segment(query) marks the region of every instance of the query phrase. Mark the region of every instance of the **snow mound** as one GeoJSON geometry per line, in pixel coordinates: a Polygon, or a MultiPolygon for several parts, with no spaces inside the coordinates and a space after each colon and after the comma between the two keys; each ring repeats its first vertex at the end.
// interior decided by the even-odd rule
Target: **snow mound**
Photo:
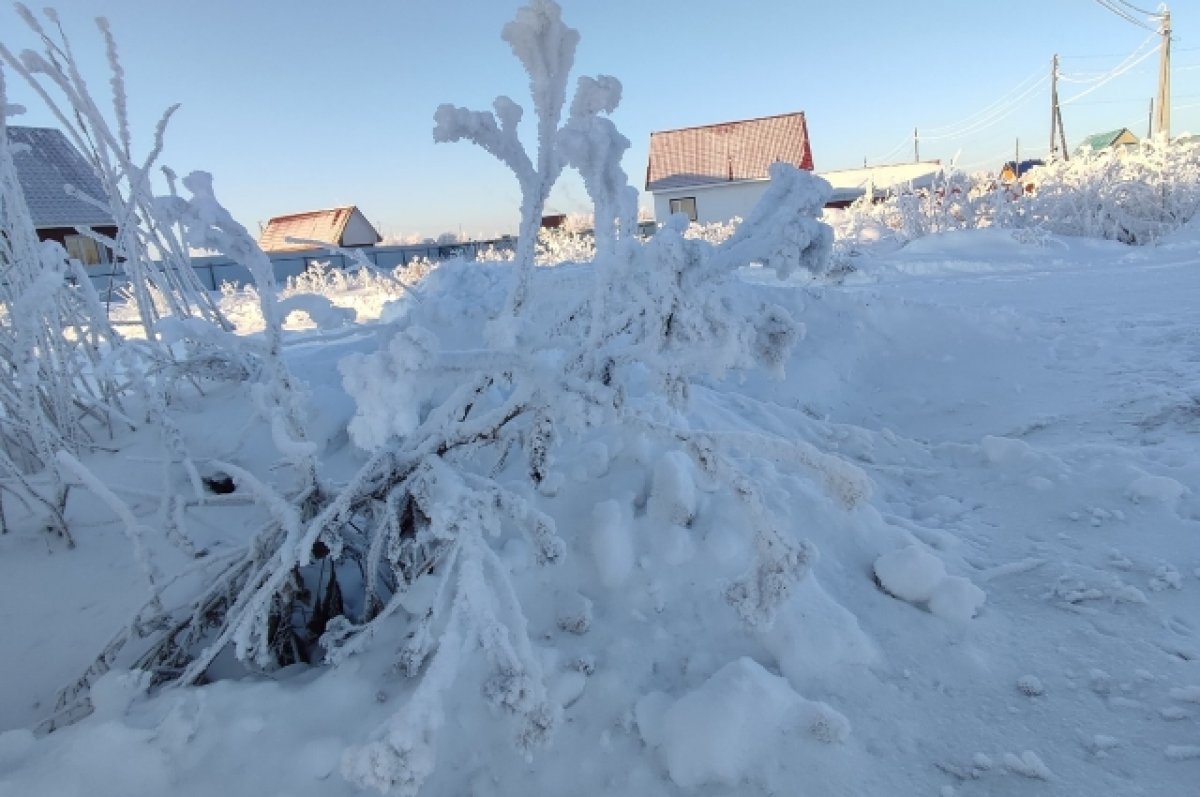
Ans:
{"type": "Polygon", "coordinates": [[[946,577],[944,563],[921,545],[913,544],[883,555],[875,562],[874,571],[884,589],[894,596],[911,603],[924,603],[931,599],[936,588],[946,577]]]}
{"type": "Polygon", "coordinates": [[[744,657],[725,665],[701,686],[672,703],[659,692],[639,700],[635,712],[642,739],[649,745],[659,747],[672,781],[681,788],[694,788],[708,783],[734,787],[752,777],[762,762],[775,756],[790,737],[804,734],[823,743],[843,742],[851,732],[847,718],[823,703],[805,700],[782,677],[771,674],[754,660],[744,657]]]}
{"type": "Polygon", "coordinates": [[[874,572],[882,588],[890,594],[915,605],[925,604],[932,614],[946,620],[960,622],[971,620],[986,600],[986,593],[966,578],[946,575],[943,562],[921,545],[913,544],[881,556],[875,561],[874,572]]]}
{"type": "Polygon", "coordinates": [[[1132,502],[1149,502],[1172,503],[1183,497],[1188,491],[1186,487],[1175,479],[1164,476],[1144,475],[1131,482],[1126,489],[1126,494],[1132,502]]]}

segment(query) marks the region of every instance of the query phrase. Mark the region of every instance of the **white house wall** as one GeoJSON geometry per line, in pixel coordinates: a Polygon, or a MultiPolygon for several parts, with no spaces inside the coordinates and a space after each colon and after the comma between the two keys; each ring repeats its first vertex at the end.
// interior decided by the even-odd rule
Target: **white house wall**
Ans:
{"type": "Polygon", "coordinates": [[[341,245],[346,246],[374,246],[378,241],[377,232],[357,208],[348,220],[342,236],[341,245]]]}
{"type": "Polygon", "coordinates": [[[663,223],[670,215],[670,199],[694,197],[696,202],[697,222],[703,224],[728,221],[735,216],[745,219],[769,186],[769,180],[727,182],[654,193],[655,219],[663,223]]]}

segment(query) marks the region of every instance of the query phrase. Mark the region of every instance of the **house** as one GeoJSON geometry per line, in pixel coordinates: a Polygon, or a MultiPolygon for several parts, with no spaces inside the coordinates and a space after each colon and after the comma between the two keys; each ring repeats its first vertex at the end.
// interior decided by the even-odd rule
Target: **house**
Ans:
{"type": "Polygon", "coordinates": [[[768,168],[774,162],[783,161],[810,172],[814,167],[804,113],[798,112],[774,116],[651,133],[646,183],[646,190],[654,195],[655,217],[660,221],[677,212],[686,214],[692,221],[701,223],[724,222],[735,216],[746,217],[769,186],[768,168]]]}
{"type": "Polygon", "coordinates": [[[944,171],[939,160],[916,162],[873,166],[854,169],[825,172],[818,175],[829,182],[833,190],[826,203],[825,208],[845,208],[864,195],[870,186],[874,200],[880,200],[889,194],[905,188],[917,190],[931,188],[944,171]]]}
{"type": "Polygon", "coordinates": [[[66,186],[101,202],[106,202],[106,191],[91,165],[60,130],[51,128],[7,126],[7,137],[18,179],[39,240],[52,240],[62,244],[70,256],[89,266],[111,263],[112,257],[107,248],[79,232],[78,228],[89,228],[99,234],[112,238],[116,236],[117,228],[110,212],[69,194],[66,186]]]}
{"type": "Polygon", "coordinates": [[[1135,145],[1140,141],[1127,127],[1092,135],[1086,138],[1075,151],[1080,152],[1086,148],[1094,151],[1098,151],[1109,148],[1125,147],[1135,145]]]}
{"type": "Polygon", "coordinates": [[[1018,162],[1014,161],[1009,161],[1003,164],[1001,168],[999,177],[1001,182],[1007,184],[1011,184],[1024,175],[1030,170],[1044,165],[1044,161],[1037,159],[1026,159],[1018,162]]]}
{"type": "Polygon", "coordinates": [[[287,239],[301,239],[307,241],[316,241],[344,248],[372,246],[382,241],[382,237],[355,205],[309,211],[271,218],[262,231],[258,242],[263,251],[270,253],[303,251],[319,248],[319,244],[309,243],[290,243],[287,239]]]}

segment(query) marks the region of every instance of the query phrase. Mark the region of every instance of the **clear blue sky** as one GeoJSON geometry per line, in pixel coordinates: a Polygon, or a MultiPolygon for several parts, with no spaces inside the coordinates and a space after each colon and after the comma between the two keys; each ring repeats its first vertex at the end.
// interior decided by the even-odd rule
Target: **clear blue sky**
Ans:
{"type": "MultiPolygon", "coordinates": [[[[60,11],[98,96],[106,92],[106,67],[91,19],[102,14],[113,24],[128,77],[136,141],[146,148],[160,110],[177,101],[183,105],[169,132],[165,161],[179,172],[207,169],[233,215],[253,230],[272,215],[340,204],[357,204],[386,235],[492,234],[515,229],[519,194],[511,174],[485,153],[467,143],[434,145],[431,135],[433,111],[442,101],[484,110],[499,93],[528,106],[527,81],[498,32],[520,3],[491,0],[237,0],[48,0],[60,11]]],[[[818,172],[912,158],[913,126],[922,128],[921,156],[979,168],[1011,157],[1018,137],[1025,157],[1046,153],[1049,131],[1049,87],[1033,86],[1059,52],[1065,77],[1086,81],[1113,68],[1151,35],[1089,0],[909,0],[825,0],[733,3],[728,0],[561,0],[566,21],[583,34],[574,74],[615,74],[626,89],[614,121],[633,143],[624,163],[633,183],[642,188],[650,131],[805,110],[818,172]],[[1012,113],[994,122],[981,112],[997,103],[1012,113]]],[[[1063,109],[1069,147],[1093,133],[1126,125],[1143,136],[1158,71],[1157,54],[1063,109]]],[[[1200,9],[1192,0],[1174,3],[1173,132],[1200,131],[1200,9]]],[[[581,182],[572,175],[550,197],[553,210],[584,213],[589,207],[581,182]]],[[[36,99],[9,73],[10,100],[30,108],[15,124],[53,124],[36,99]]],[[[0,38],[12,49],[30,47],[33,39],[10,8],[0,11],[0,38]]],[[[1063,82],[1063,101],[1096,84],[1063,82]]]]}

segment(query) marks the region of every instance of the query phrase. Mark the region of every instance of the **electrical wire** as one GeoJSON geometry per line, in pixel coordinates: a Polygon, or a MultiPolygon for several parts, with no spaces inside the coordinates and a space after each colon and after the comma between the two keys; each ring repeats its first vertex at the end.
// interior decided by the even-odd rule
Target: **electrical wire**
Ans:
{"type": "Polygon", "coordinates": [[[962,129],[946,134],[921,137],[922,141],[930,142],[961,138],[984,130],[998,123],[1009,116],[1023,104],[1031,94],[1048,82],[1050,76],[1043,76],[1040,80],[1029,87],[1005,106],[998,108],[988,116],[962,129]]]}
{"type": "Polygon", "coordinates": [[[1113,0],[1095,0],[1096,3],[1128,22],[1136,26],[1156,33],[1155,29],[1134,17],[1126,11],[1113,4],[1113,0]]]}
{"type": "Polygon", "coordinates": [[[1071,97],[1060,101],[1060,106],[1064,106],[1069,105],[1101,88],[1108,83],[1117,77],[1124,74],[1157,52],[1152,49],[1143,54],[1135,60],[1128,63],[1119,69],[1115,69],[1109,73],[1108,77],[1085,90],[1071,97]]]}
{"type": "Polygon", "coordinates": [[[1039,70],[1021,81],[1013,88],[987,106],[953,123],[937,127],[926,128],[926,132],[932,134],[953,134],[945,132],[961,128],[969,127],[978,121],[975,117],[984,117],[989,115],[1001,106],[1005,105],[1013,96],[1025,90],[1029,81],[1037,81],[1040,77],[1044,82],[1045,76],[1044,70],[1039,70]]]}
{"type": "Polygon", "coordinates": [[[883,155],[872,159],[873,162],[878,163],[885,163],[893,156],[908,146],[912,144],[912,137],[906,137],[892,149],[883,155]]]}
{"type": "Polygon", "coordinates": [[[1142,9],[1125,0],[1116,0],[1122,5],[1134,12],[1150,17],[1159,16],[1159,12],[1153,12],[1142,9]]]}
{"type": "Polygon", "coordinates": [[[1151,35],[1144,40],[1134,51],[1124,56],[1120,62],[1106,72],[1100,73],[1080,73],[1084,74],[1094,74],[1095,76],[1086,78],[1076,75],[1058,74],[1059,79],[1069,83],[1086,84],[1093,84],[1109,78],[1115,74],[1119,74],[1127,65],[1141,54],[1143,50],[1152,44],[1157,35],[1151,35]]]}

